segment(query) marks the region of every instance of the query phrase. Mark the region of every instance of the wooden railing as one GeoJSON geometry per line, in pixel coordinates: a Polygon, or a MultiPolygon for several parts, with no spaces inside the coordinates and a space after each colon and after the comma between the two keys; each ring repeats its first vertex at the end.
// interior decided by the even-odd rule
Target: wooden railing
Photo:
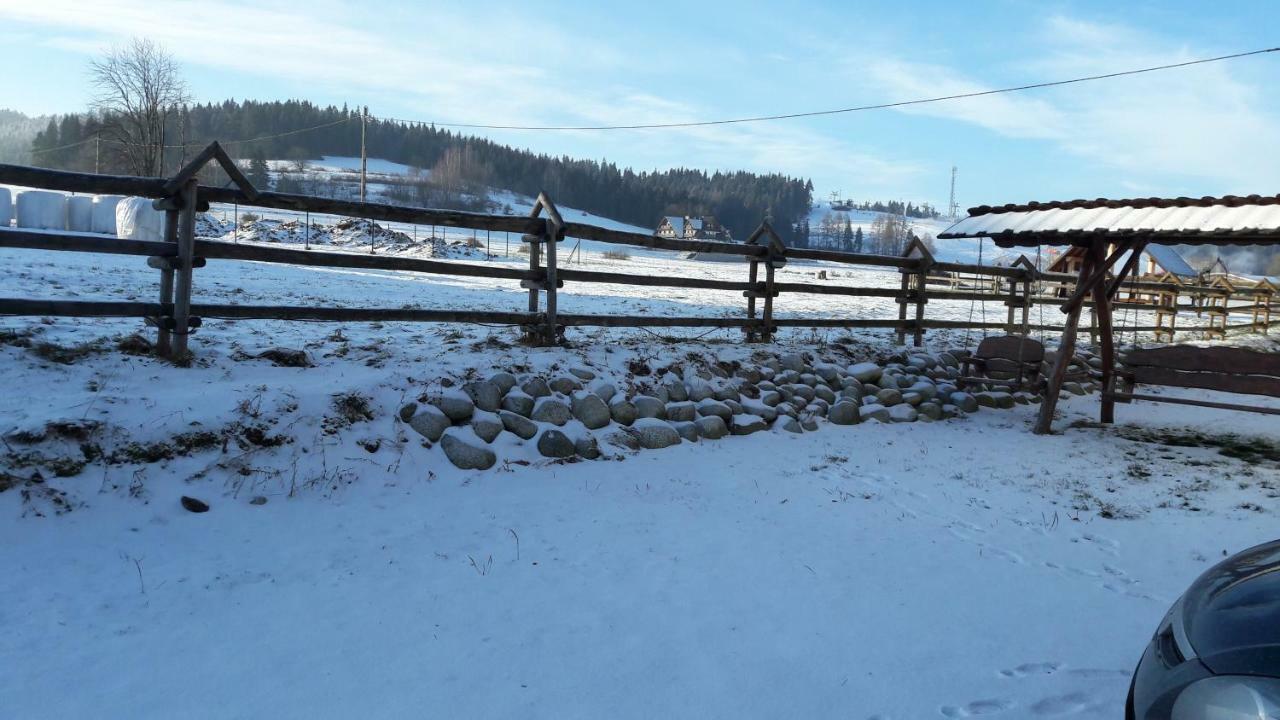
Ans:
{"type": "MultiPolygon", "coordinates": [[[[899,345],[910,335],[918,347],[928,329],[977,329],[1010,332],[1059,331],[1061,323],[1031,323],[1031,309],[1037,304],[1062,302],[1041,292],[1046,281],[1056,288],[1073,285],[1076,276],[1039,272],[1025,259],[1011,267],[938,262],[921,242],[913,241],[901,257],[785,247],[766,221],[743,244],[667,238],[565,221],[550,198],[540,193],[528,215],[497,215],[421,208],[257,191],[237,172],[231,174],[236,188],[200,187],[194,177],[210,161],[234,167],[216,142],[172,179],[88,174],[0,164],[0,183],[43,189],[151,198],[165,214],[164,240],[129,240],[44,231],[0,229],[0,247],[143,256],[160,274],[156,303],[137,302],[0,298],[0,315],[83,317],[142,317],[157,328],[157,353],[177,360],[188,357],[188,334],[206,318],[483,323],[524,327],[530,340],[544,345],[558,342],[566,327],[689,327],[742,328],[748,341],[770,341],[779,327],[894,329],[899,345]],[[526,311],[447,310],[392,308],[209,304],[192,302],[194,272],[209,260],[238,260],[305,266],[387,270],[516,281],[529,292],[526,311]],[[197,239],[194,219],[213,202],[405,223],[518,233],[529,247],[527,268],[384,255],[318,251],[197,239]],[[596,283],[740,292],[747,301],[743,317],[619,315],[560,313],[557,301],[565,283],[596,283]],[[659,250],[744,256],[747,277],[744,281],[593,271],[559,266],[557,248],[567,237],[659,250]],[[782,293],[891,298],[900,306],[896,318],[778,318],[773,303],[782,293]],[[897,269],[902,279],[897,288],[777,281],[775,272],[791,259],[897,269]],[[925,317],[929,301],[998,302],[1007,308],[1005,322],[933,319],[925,317]],[[994,279],[995,292],[930,288],[930,279],[947,272],[994,279]]],[[[1271,293],[1263,288],[1231,289],[1175,283],[1126,282],[1126,291],[1174,295],[1174,312],[1204,310],[1198,299],[1212,295],[1249,300],[1251,304],[1226,311],[1253,311],[1253,323],[1221,326],[1264,332],[1270,327],[1271,293]],[[1178,305],[1178,296],[1191,298],[1191,304],[1178,305]]],[[[1125,331],[1173,332],[1159,322],[1154,326],[1131,326],[1125,331]]],[[[1143,311],[1163,312],[1152,304],[1138,304],[1143,311]]]]}

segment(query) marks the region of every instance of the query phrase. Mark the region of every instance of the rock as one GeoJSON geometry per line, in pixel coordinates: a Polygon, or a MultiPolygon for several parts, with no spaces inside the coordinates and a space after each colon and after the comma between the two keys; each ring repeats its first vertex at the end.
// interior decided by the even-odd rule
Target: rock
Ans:
{"type": "Polygon", "coordinates": [[[444,389],[440,397],[431,402],[453,422],[463,422],[469,419],[473,413],[475,408],[474,403],[466,393],[455,389],[444,389]]]}
{"type": "Polygon", "coordinates": [[[780,356],[778,362],[783,369],[799,373],[806,369],[806,365],[803,356],[797,353],[790,353],[780,356]]]}
{"type": "Polygon", "coordinates": [[[605,438],[608,443],[614,446],[623,448],[634,451],[639,450],[641,446],[635,432],[628,428],[627,431],[618,431],[609,433],[605,438]]]}
{"type": "Polygon", "coordinates": [[[565,395],[569,395],[575,391],[581,389],[582,385],[580,381],[573,377],[565,376],[561,376],[555,378],[548,383],[551,390],[565,395]]]}
{"type": "Polygon", "coordinates": [[[801,427],[806,431],[815,431],[819,429],[819,424],[816,418],[811,415],[806,415],[801,417],[800,422],[801,427]]]}
{"type": "Polygon", "coordinates": [[[719,439],[730,433],[726,421],[719,416],[709,415],[704,415],[693,422],[697,425],[700,436],[709,439],[719,439]]]}
{"type": "Polygon", "coordinates": [[[1083,386],[1079,382],[1070,381],[1062,383],[1062,390],[1070,393],[1074,395],[1085,395],[1086,392],[1083,386]]]}
{"type": "Polygon", "coordinates": [[[957,406],[948,403],[941,406],[942,416],[943,419],[949,419],[955,417],[960,410],[957,406]]]}
{"type": "Polygon", "coordinates": [[[938,388],[934,383],[926,380],[919,380],[911,385],[907,390],[913,392],[920,394],[925,401],[934,399],[938,393],[938,388]]]}
{"type": "Polygon", "coordinates": [[[590,384],[589,390],[602,399],[605,403],[609,403],[617,393],[616,387],[613,384],[598,380],[590,384]]]}
{"type": "Polygon", "coordinates": [[[784,417],[775,424],[775,427],[784,431],[799,434],[804,432],[800,422],[796,419],[791,417],[784,417]]]}
{"type": "Polygon", "coordinates": [[[667,404],[665,410],[667,419],[676,422],[690,422],[694,420],[696,416],[696,407],[694,403],[689,401],[682,402],[672,402],[667,404]]]}
{"type": "Polygon", "coordinates": [[[588,434],[584,434],[574,440],[574,449],[577,454],[585,459],[590,460],[598,459],[601,455],[598,443],[595,437],[588,434]]]}
{"type": "Polygon", "coordinates": [[[499,388],[500,392],[504,395],[512,390],[517,384],[517,379],[513,374],[506,372],[499,372],[490,376],[488,382],[493,384],[499,388]]]}
{"type": "Polygon", "coordinates": [[[877,364],[869,362],[852,364],[848,368],[848,373],[861,382],[875,382],[879,380],[884,371],[877,364]]]}
{"type": "Polygon", "coordinates": [[[800,397],[807,401],[812,400],[815,396],[815,388],[802,384],[793,384],[784,389],[791,391],[793,397],[800,397]]]}
{"type": "Polygon", "coordinates": [[[674,428],[662,420],[651,417],[643,417],[636,420],[632,428],[640,446],[647,449],[659,449],[679,444],[681,440],[680,436],[674,428]]]}
{"type": "Polygon", "coordinates": [[[774,409],[776,413],[775,417],[788,416],[795,416],[798,414],[798,410],[796,406],[788,402],[784,402],[775,407],[774,409]]]}
{"type": "Polygon", "coordinates": [[[545,379],[539,376],[533,376],[526,380],[521,386],[522,391],[533,398],[545,397],[551,395],[551,390],[545,379]]]}
{"type": "Polygon", "coordinates": [[[731,399],[727,399],[722,401],[727,407],[729,407],[733,414],[740,414],[743,410],[742,406],[739,401],[731,399]]]}
{"type": "Polygon", "coordinates": [[[966,392],[954,392],[949,397],[950,404],[954,405],[961,411],[967,413],[977,412],[980,406],[978,401],[974,395],[966,392]]]}
{"type": "MultiPolygon", "coordinates": [[[[827,417],[831,405],[820,399],[815,401],[805,408],[804,413],[809,415],[813,415],[821,417],[827,417]]],[[[852,404],[857,405],[857,403],[850,403],[852,404]]]]}
{"type": "Polygon", "coordinates": [[[590,381],[596,379],[596,374],[592,371],[583,367],[573,367],[568,371],[574,376],[583,381],[590,381]]]}
{"type": "Polygon", "coordinates": [[[636,406],[624,398],[610,404],[609,408],[611,417],[613,421],[625,426],[629,426],[633,424],[638,417],[638,412],[636,406]]]}
{"type": "Polygon", "coordinates": [[[802,373],[800,377],[800,383],[811,388],[815,387],[819,384],[819,379],[817,375],[812,373],[802,373]]]}
{"type": "Polygon", "coordinates": [[[735,415],[732,420],[731,431],[732,435],[747,435],[767,429],[768,424],[763,417],[746,413],[735,415]]]}
{"type": "Polygon", "coordinates": [[[485,446],[482,440],[469,430],[465,431],[455,428],[451,428],[440,438],[440,444],[447,458],[457,467],[461,469],[468,469],[485,470],[491,468],[496,462],[496,455],[492,450],[485,446]]]}
{"type": "Polygon", "coordinates": [[[265,496],[259,495],[254,497],[248,502],[252,505],[263,505],[267,503],[269,499],[265,496]]]}
{"type": "Polygon", "coordinates": [[[773,378],[773,382],[778,386],[796,383],[799,382],[800,373],[792,370],[786,370],[779,373],[773,378]]]}
{"type": "Polygon", "coordinates": [[[715,397],[716,389],[712,384],[703,379],[695,377],[688,378],[685,382],[685,387],[687,391],[687,399],[694,402],[699,402],[703,400],[715,397]]]}
{"type": "Polygon", "coordinates": [[[775,406],[784,400],[782,394],[775,390],[767,390],[769,391],[762,392],[759,398],[760,402],[768,406],[775,406]]]}
{"type": "Polygon", "coordinates": [[[476,435],[487,443],[491,443],[504,429],[504,425],[500,418],[494,413],[485,411],[477,411],[473,416],[471,420],[471,426],[476,435]]]}
{"type": "Polygon", "coordinates": [[[732,418],[733,412],[725,403],[714,400],[708,398],[698,402],[696,406],[697,414],[701,416],[715,416],[727,421],[732,418]]]}
{"type": "Polygon", "coordinates": [[[894,388],[884,388],[877,393],[876,397],[879,403],[886,406],[893,406],[902,403],[903,400],[901,391],[894,388]]]}
{"type": "Polygon", "coordinates": [[[688,391],[684,383],[677,379],[673,378],[663,386],[667,393],[668,399],[675,402],[682,402],[689,399],[688,391]]]}
{"type": "MultiPolygon", "coordinates": [[[[718,401],[736,400],[740,394],[739,389],[728,385],[724,385],[714,388],[712,398],[718,401]]],[[[744,384],[741,393],[750,396],[758,396],[759,391],[749,384],[744,384]]]]}
{"type": "Polygon", "coordinates": [[[896,377],[897,387],[902,390],[906,390],[912,386],[918,381],[918,377],[913,375],[901,375],[896,377]]]}
{"type": "Polygon", "coordinates": [[[750,383],[759,383],[763,378],[759,369],[751,366],[743,366],[737,370],[735,374],[736,376],[745,380],[750,383]]]}
{"type": "Polygon", "coordinates": [[[984,391],[976,394],[977,403],[981,406],[1005,409],[1013,408],[1015,402],[1011,394],[1007,392],[993,391],[984,391]]]}
{"type": "Polygon", "coordinates": [[[1014,392],[1013,394],[1014,401],[1018,404],[1026,405],[1031,403],[1033,395],[1031,393],[1023,391],[1014,392]]]}
{"type": "Polygon", "coordinates": [[[638,395],[631,400],[634,405],[640,418],[666,419],[666,407],[664,402],[655,397],[643,395],[638,395]]]}
{"type": "Polygon", "coordinates": [[[931,356],[924,354],[917,354],[909,356],[906,362],[908,366],[922,370],[926,370],[934,367],[938,365],[937,360],[931,356]]]}
{"type": "Polygon", "coordinates": [[[683,439],[692,442],[697,442],[700,436],[697,424],[693,421],[675,421],[670,424],[683,439]]]}
{"type": "Polygon", "coordinates": [[[822,380],[831,385],[836,385],[840,380],[840,371],[838,367],[829,363],[821,362],[814,364],[814,371],[822,380]]]}
{"type": "Polygon", "coordinates": [[[603,399],[591,392],[582,391],[574,393],[572,401],[572,414],[589,429],[598,429],[607,426],[611,420],[610,410],[603,399]]]}
{"type": "Polygon", "coordinates": [[[462,388],[478,409],[489,412],[495,412],[499,409],[503,394],[496,384],[487,381],[466,383],[462,388]]]}
{"type": "Polygon", "coordinates": [[[414,402],[410,402],[399,408],[398,415],[402,422],[409,422],[417,411],[418,405],[414,402]]]}
{"type": "Polygon", "coordinates": [[[940,420],[943,416],[943,410],[942,406],[934,402],[931,401],[922,403],[916,407],[917,412],[920,414],[921,418],[927,418],[931,420],[940,420]]]}
{"type": "Polygon", "coordinates": [[[204,513],[210,511],[210,504],[196,498],[184,495],[180,497],[180,503],[183,508],[193,513],[204,513]]]}
{"type": "Polygon", "coordinates": [[[434,406],[429,405],[420,407],[408,423],[412,428],[432,443],[439,441],[442,435],[452,424],[451,420],[441,410],[434,406]]]}
{"type": "Polygon", "coordinates": [[[956,356],[949,352],[941,352],[938,357],[941,364],[946,367],[951,368],[959,368],[959,361],[956,356]]]}
{"type": "Polygon", "coordinates": [[[512,389],[504,398],[501,404],[501,409],[526,417],[529,417],[532,413],[535,402],[535,398],[529,394],[521,390],[512,389]]]}
{"type": "Polygon", "coordinates": [[[831,388],[824,386],[819,386],[814,389],[814,397],[822,400],[828,403],[834,403],[837,399],[837,395],[831,388]]]}
{"type": "Polygon", "coordinates": [[[771,422],[777,417],[778,413],[776,409],[756,400],[746,400],[741,403],[742,414],[748,414],[758,416],[762,418],[767,422],[771,422]]]}
{"type": "Polygon", "coordinates": [[[889,408],[889,415],[892,422],[913,422],[917,420],[918,416],[918,412],[913,406],[904,404],[894,406],[889,408]]]}
{"type": "Polygon", "coordinates": [[[542,431],[537,441],[537,449],[542,456],[553,458],[565,458],[572,457],[576,452],[574,442],[560,430],[552,429],[547,429],[542,431]]]}
{"type": "Polygon", "coordinates": [[[840,401],[832,405],[827,412],[827,418],[832,424],[841,425],[851,425],[858,424],[861,420],[863,416],[860,412],[861,408],[855,403],[848,401],[840,401]]]}
{"type": "Polygon", "coordinates": [[[499,410],[497,414],[505,429],[523,439],[527,440],[532,438],[538,433],[538,425],[526,417],[516,413],[505,410],[499,410]]]}
{"type": "Polygon", "coordinates": [[[534,421],[550,423],[559,426],[566,424],[572,417],[572,413],[569,407],[562,401],[549,397],[543,397],[536,401],[531,417],[534,421]]]}
{"type": "Polygon", "coordinates": [[[917,392],[911,391],[906,391],[902,393],[902,398],[904,403],[914,406],[919,404],[925,400],[924,396],[917,392]]]}
{"type": "Polygon", "coordinates": [[[880,404],[872,403],[859,408],[860,415],[862,420],[873,419],[886,423],[891,422],[891,416],[888,408],[880,404]]]}

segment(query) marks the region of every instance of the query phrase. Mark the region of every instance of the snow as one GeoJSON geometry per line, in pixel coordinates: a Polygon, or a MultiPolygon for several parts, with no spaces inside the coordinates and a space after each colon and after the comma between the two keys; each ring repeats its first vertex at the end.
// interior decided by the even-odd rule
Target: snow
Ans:
{"type": "MultiPolygon", "coordinates": [[[[188,370],[109,349],[115,337],[152,332],[137,320],[5,318],[0,325],[0,364],[11,392],[0,395],[0,434],[42,428],[51,420],[98,421],[93,441],[110,453],[199,431],[227,432],[228,442],[152,463],[89,464],[81,474],[0,491],[0,665],[0,701],[13,717],[400,717],[426,714],[443,717],[955,717],[997,710],[1012,718],[1067,711],[1098,718],[1118,717],[1133,666],[1166,608],[1195,576],[1225,554],[1275,537],[1277,471],[1274,460],[1232,457],[1203,439],[1181,446],[1189,427],[1259,439],[1257,447],[1276,448],[1280,429],[1266,417],[1144,402],[1118,406],[1116,428],[1096,429],[1097,396],[1066,398],[1057,436],[1030,435],[1034,405],[936,423],[827,425],[812,434],[762,433],[632,454],[601,444],[620,460],[556,464],[506,433],[494,446],[501,460],[488,472],[462,472],[396,418],[404,402],[456,390],[463,380],[518,366],[553,377],[579,365],[632,393],[631,360],[659,368],[690,356],[745,361],[761,349],[732,332],[572,330],[570,348],[527,348],[510,328],[396,323],[292,323],[209,319],[191,340],[198,362],[188,370]],[[33,347],[44,341],[67,347],[103,340],[72,365],[43,360],[33,347]],[[314,368],[277,367],[255,355],[276,346],[306,350],[314,368]],[[341,417],[334,396],[367,397],[373,419],[341,417]],[[239,441],[250,426],[286,441],[276,446],[239,441]],[[178,506],[182,494],[208,500],[213,510],[197,516],[178,506]]],[[[511,281],[211,261],[194,276],[196,301],[510,310],[522,308],[528,295],[511,281]]],[[[1,250],[0,296],[153,299],[158,277],[140,258],[1,250]]],[[[560,296],[562,312],[741,315],[738,293],[570,284],[560,296]]],[[[811,350],[844,367],[890,350],[887,330],[853,334],[784,329],[774,350],[811,350]]],[[[591,269],[741,278],[743,268],[650,253],[608,261],[591,251],[584,258],[591,269]]],[[[778,314],[888,317],[897,311],[889,299],[783,296],[778,314]]],[[[822,265],[840,282],[897,286],[897,273],[822,265]]],[[[967,317],[970,303],[930,302],[930,317],[967,317]]],[[[961,343],[961,333],[929,333],[931,350],[961,343]]],[[[792,263],[778,280],[812,278],[816,267],[792,263]]],[[[61,442],[69,458],[83,452],[75,439],[61,442]]],[[[563,429],[571,438],[587,433],[575,419],[563,429]]]]}

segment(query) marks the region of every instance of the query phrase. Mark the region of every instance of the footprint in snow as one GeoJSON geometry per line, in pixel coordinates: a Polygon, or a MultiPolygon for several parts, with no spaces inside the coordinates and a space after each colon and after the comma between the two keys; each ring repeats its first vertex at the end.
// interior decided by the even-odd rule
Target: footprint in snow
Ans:
{"type": "Polygon", "coordinates": [[[1001,670],[998,674],[1003,677],[1010,678],[1021,678],[1031,676],[1052,674],[1062,667],[1062,663],[1052,662],[1039,662],[1037,663],[1026,663],[1011,669],[1001,670]]]}
{"type": "Polygon", "coordinates": [[[1064,695],[1047,697],[1038,701],[1031,706],[1031,710],[1034,714],[1042,716],[1060,716],[1080,713],[1090,707],[1090,698],[1083,693],[1076,692],[1064,695]]]}
{"type": "Polygon", "coordinates": [[[1024,560],[1021,556],[1014,552],[981,543],[977,543],[982,555],[991,555],[1015,564],[1023,564],[1024,560]]]}
{"type": "Polygon", "coordinates": [[[992,715],[1003,712],[1012,708],[1014,704],[1010,701],[1001,699],[985,699],[971,702],[963,706],[957,706],[945,705],[939,708],[939,712],[945,717],[952,718],[962,718],[992,715]]]}

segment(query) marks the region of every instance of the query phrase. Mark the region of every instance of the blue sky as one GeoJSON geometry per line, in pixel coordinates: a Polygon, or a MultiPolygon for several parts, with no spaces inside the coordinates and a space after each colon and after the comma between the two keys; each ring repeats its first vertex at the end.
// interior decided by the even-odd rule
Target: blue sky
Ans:
{"type": "MultiPolygon", "coordinates": [[[[91,55],[138,34],[163,42],[180,59],[197,100],[303,98],[322,103],[368,104],[374,115],[448,122],[547,124],[602,124],[696,120],[810,110],[910,99],[1127,69],[1280,45],[1280,2],[831,2],[763,4],[737,1],[624,3],[574,2],[508,3],[312,2],[93,2],[0,0],[0,58],[7,69],[4,105],[35,114],[83,109],[89,94],[85,68],[91,55]]],[[[605,159],[643,169],[682,166],[779,172],[813,178],[820,196],[837,188],[853,198],[908,199],[946,205],[950,167],[958,164],[960,205],[1105,196],[1280,193],[1280,53],[1194,68],[1018,94],[821,118],[709,128],[607,132],[486,132],[490,138],[543,152],[605,159]]]]}

